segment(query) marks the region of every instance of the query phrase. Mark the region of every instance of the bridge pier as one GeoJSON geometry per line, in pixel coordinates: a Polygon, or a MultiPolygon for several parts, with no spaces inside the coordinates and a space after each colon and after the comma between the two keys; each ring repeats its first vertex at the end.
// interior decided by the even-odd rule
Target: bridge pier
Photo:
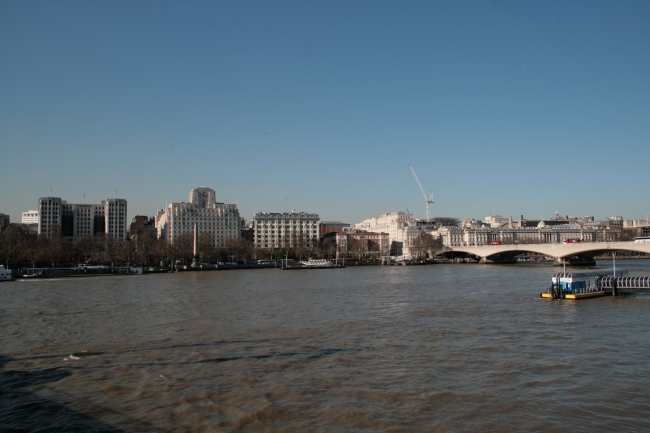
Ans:
{"type": "Polygon", "coordinates": [[[564,258],[556,257],[553,262],[553,266],[562,266],[566,263],[567,266],[594,266],[597,264],[593,258],[584,258],[580,257],[570,258],[564,258]]]}
{"type": "Polygon", "coordinates": [[[553,266],[562,266],[565,264],[566,260],[566,259],[561,258],[557,257],[555,257],[553,262],[553,266]]]}
{"type": "Polygon", "coordinates": [[[489,259],[485,257],[481,257],[479,261],[479,264],[515,264],[517,263],[515,259],[507,259],[503,258],[489,259]]]}

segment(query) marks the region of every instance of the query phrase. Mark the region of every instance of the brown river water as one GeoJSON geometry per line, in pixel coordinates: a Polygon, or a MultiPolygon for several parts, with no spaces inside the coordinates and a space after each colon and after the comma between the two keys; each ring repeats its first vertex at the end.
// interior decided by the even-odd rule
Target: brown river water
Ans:
{"type": "MultiPolygon", "coordinates": [[[[555,432],[650,431],[650,295],[570,301],[541,300],[539,295],[559,268],[543,265],[467,265],[366,267],[288,272],[270,269],[22,281],[0,284],[0,431],[141,432],[368,432],[548,431],[555,432]]],[[[632,260],[618,263],[633,274],[650,274],[650,261],[632,260]]]]}

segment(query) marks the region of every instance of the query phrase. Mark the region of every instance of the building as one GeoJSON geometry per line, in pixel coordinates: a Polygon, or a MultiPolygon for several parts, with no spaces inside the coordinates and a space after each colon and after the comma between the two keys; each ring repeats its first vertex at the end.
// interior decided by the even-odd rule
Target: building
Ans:
{"type": "Polygon", "coordinates": [[[542,222],[547,226],[562,225],[569,224],[570,220],[568,216],[565,218],[562,217],[556,212],[555,216],[551,219],[541,220],[543,219],[537,220],[530,220],[524,219],[524,215],[521,215],[520,219],[517,224],[517,227],[522,228],[529,227],[537,227],[540,222],[542,222]]]}
{"type": "Polygon", "coordinates": [[[29,210],[31,211],[23,212],[22,214],[21,223],[24,224],[38,224],[39,220],[39,214],[38,210],[29,210]]]}
{"type": "Polygon", "coordinates": [[[38,234],[38,224],[39,216],[38,211],[30,211],[22,213],[21,223],[15,225],[19,225],[23,230],[32,234],[38,234]]]}
{"type": "Polygon", "coordinates": [[[388,256],[390,252],[389,233],[380,233],[366,232],[358,230],[351,230],[344,232],[333,232],[336,240],[337,250],[343,253],[351,253],[359,257],[368,257],[366,256],[377,257],[388,256]]]}
{"type": "Polygon", "coordinates": [[[505,225],[509,223],[509,219],[500,215],[493,215],[491,216],[486,216],[484,219],[484,223],[488,225],[492,228],[498,228],[505,225]]]}
{"type": "Polygon", "coordinates": [[[610,218],[606,218],[602,220],[594,220],[592,216],[590,220],[586,220],[583,218],[581,222],[578,222],[581,226],[587,228],[587,227],[592,228],[608,229],[617,231],[621,231],[624,227],[624,219],[620,216],[615,216],[610,218]]]}
{"type": "Polygon", "coordinates": [[[277,213],[259,212],[255,214],[253,220],[254,242],[254,246],[258,248],[274,248],[303,246],[312,247],[319,237],[319,218],[318,214],[311,214],[303,212],[297,213],[293,211],[290,213],[277,213]]]}
{"type": "Polygon", "coordinates": [[[647,219],[642,219],[640,220],[624,220],[623,223],[623,228],[636,228],[641,227],[650,226],[650,221],[647,219]]]}
{"type": "Polygon", "coordinates": [[[158,238],[166,240],[173,245],[175,240],[184,235],[192,235],[196,224],[200,239],[207,239],[215,247],[225,246],[228,241],[241,238],[241,220],[236,205],[216,202],[216,192],[208,187],[199,187],[190,191],[189,202],[171,203],[165,209],[161,209],[155,217],[155,225],[158,238]]]}
{"type": "Polygon", "coordinates": [[[421,230],[418,225],[412,214],[408,214],[404,212],[394,212],[367,219],[355,225],[354,229],[377,233],[389,233],[390,255],[396,255],[409,254],[409,247],[412,240],[418,237],[421,230]]]}
{"type": "Polygon", "coordinates": [[[340,233],[345,231],[350,228],[350,224],[339,222],[341,221],[321,221],[319,224],[319,235],[321,239],[330,233],[340,233]]]}
{"type": "Polygon", "coordinates": [[[594,242],[600,240],[601,231],[591,228],[585,228],[575,224],[554,225],[548,226],[541,220],[536,227],[515,227],[511,228],[505,227],[495,229],[487,227],[472,229],[457,227],[442,227],[432,234],[435,237],[440,237],[444,246],[448,247],[461,246],[471,246],[488,245],[492,242],[500,242],[504,244],[558,243],[568,239],[578,239],[583,242],[594,242]]]}
{"type": "Polygon", "coordinates": [[[70,204],[58,197],[40,197],[38,204],[39,219],[38,224],[38,234],[51,235],[56,232],[71,240],[84,236],[89,236],[98,233],[105,233],[115,239],[123,241],[127,239],[127,227],[126,223],[127,213],[127,200],[115,198],[105,200],[98,204],[70,204]]]}
{"type": "Polygon", "coordinates": [[[253,224],[252,222],[246,223],[245,219],[242,216],[241,221],[241,238],[247,242],[254,243],[254,233],[253,224]]]}
{"type": "Polygon", "coordinates": [[[151,217],[138,215],[138,216],[133,217],[130,225],[129,232],[130,238],[133,240],[138,239],[142,239],[145,237],[150,237],[156,239],[155,219],[151,217]]]}
{"type": "Polygon", "coordinates": [[[10,223],[10,216],[6,214],[0,213],[0,231],[1,231],[9,227],[10,223]]]}

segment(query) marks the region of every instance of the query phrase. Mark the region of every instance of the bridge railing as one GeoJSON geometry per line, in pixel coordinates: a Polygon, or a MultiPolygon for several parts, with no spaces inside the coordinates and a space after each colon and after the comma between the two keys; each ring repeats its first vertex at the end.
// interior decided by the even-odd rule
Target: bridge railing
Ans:
{"type": "Polygon", "coordinates": [[[586,244],[591,245],[628,244],[638,245],[640,244],[633,241],[581,241],[578,243],[550,242],[530,243],[519,243],[496,245],[482,244],[470,243],[466,243],[455,245],[450,245],[445,247],[451,249],[461,247],[489,247],[493,248],[514,247],[524,247],[532,245],[562,245],[570,247],[577,247],[586,244]]]}
{"type": "Polygon", "coordinates": [[[610,289],[614,287],[614,284],[616,284],[616,288],[646,288],[650,289],[650,276],[639,276],[637,277],[605,277],[601,279],[601,287],[604,288],[610,289]]]}

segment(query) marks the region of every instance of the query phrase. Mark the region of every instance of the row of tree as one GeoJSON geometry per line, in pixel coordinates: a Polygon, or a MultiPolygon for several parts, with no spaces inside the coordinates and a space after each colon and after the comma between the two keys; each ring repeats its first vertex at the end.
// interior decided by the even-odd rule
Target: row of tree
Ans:
{"type": "MultiPolygon", "coordinates": [[[[6,267],[14,269],[26,267],[60,267],[75,266],[79,264],[100,264],[156,266],[176,261],[190,264],[194,256],[192,235],[188,234],[177,237],[173,245],[164,240],[157,240],[154,233],[146,233],[124,243],[102,233],[91,236],[84,236],[72,241],[56,232],[48,236],[34,234],[18,226],[11,226],[0,233],[0,259],[6,267]]],[[[296,242],[297,246],[289,247],[255,248],[253,243],[242,238],[230,240],[223,245],[216,247],[211,244],[208,239],[200,238],[199,247],[200,260],[212,262],[227,261],[243,261],[248,258],[265,259],[279,259],[287,257],[291,259],[320,258],[353,258],[380,257],[378,245],[365,244],[357,240],[352,240],[347,243],[345,250],[337,249],[335,239],[329,238],[315,242],[296,242]]],[[[440,241],[423,232],[412,243],[411,251],[417,255],[434,255],[442,249],[440,241]]]]}

